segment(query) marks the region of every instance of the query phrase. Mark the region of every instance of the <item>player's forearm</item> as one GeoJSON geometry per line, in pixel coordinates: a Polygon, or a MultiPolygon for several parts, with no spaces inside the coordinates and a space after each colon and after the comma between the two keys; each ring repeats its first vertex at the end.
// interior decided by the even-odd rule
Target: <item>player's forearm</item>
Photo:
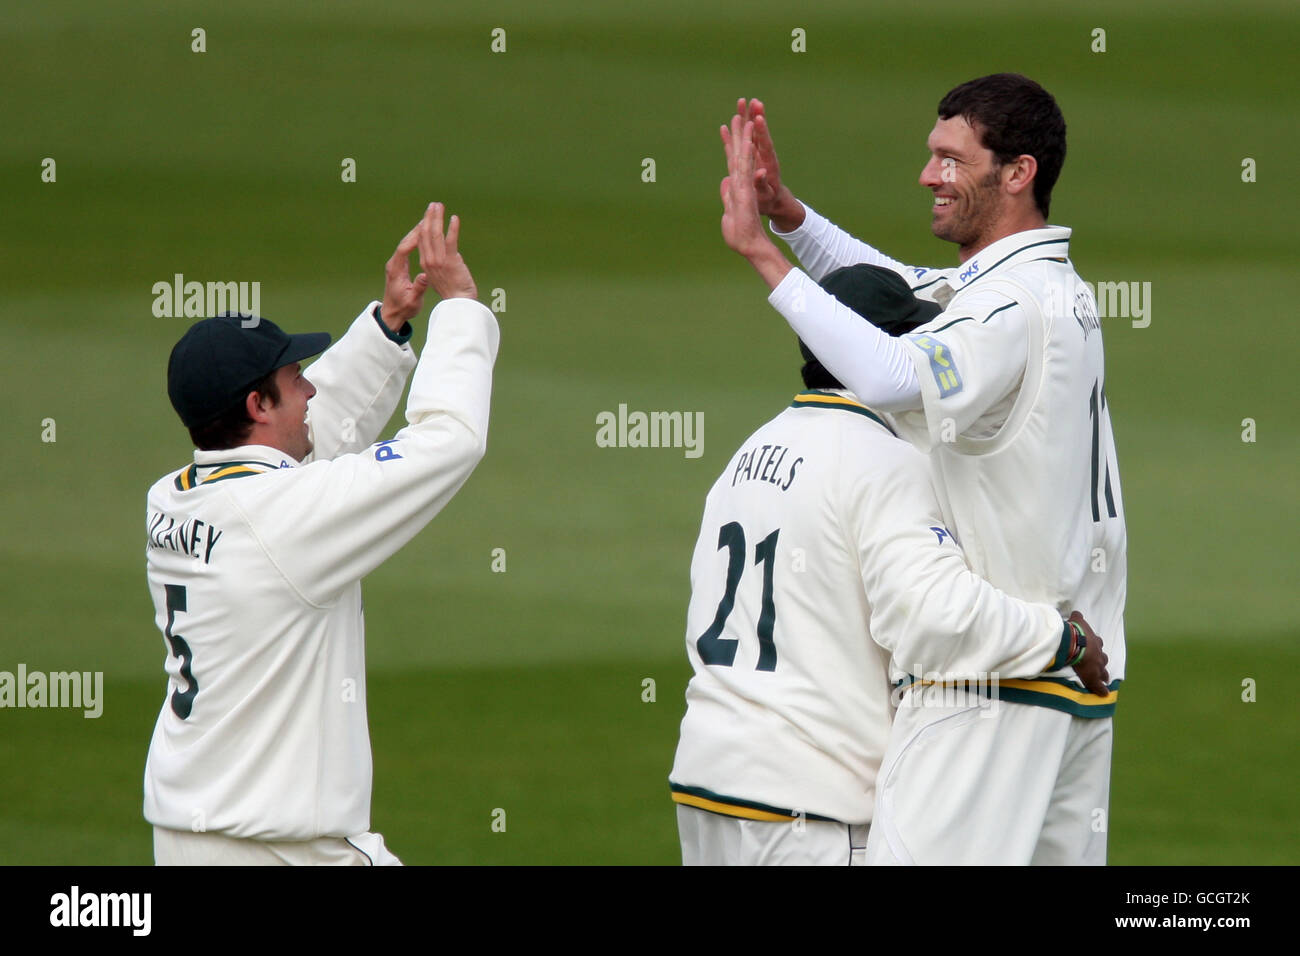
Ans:
{"type": "Polygon", "coordinates": [[[931,631],[928,639],[910,642],[905,656],[896,658],[898,665],[917,675],[922,668],[945,675],[945,679],[957,679],[964,675],[997,675],[998,679],[1030,678],[1066,664],[1071,632],[1055,609],[1047,605],[1019,602],[972,575],[981,587],[970,608],[971,613],[958,619],[954,628],[931,631]]]}
{"type": "Polygon", "coordinates": [[[868,406],[883,411],[897,411],[921,406],[921,392],[913,361],[905,346],[870,323],[871,316],[860,317],[818,286],[805,273],[791,269],[769,297],[769,302],[783,315],[794,330],[830,372],[868,406]]]}
{"type": "Polygon", "coordinates": [[[764,242],[754,251],[746,254],[746,258],[771,289],[777,288],[793,267],[776,246],[769,242],[764,242]]]}
{"type": "Polygon", "coordinates": [[[871,607],[870,627],[873,638],[893,656],[895,667],[916,676],[935,672],[948,680],[996,674],[1006,677],[1032,677],[1045,671],[1061,649],[1064,623],[1054,606],[1013,599],[970,570],[959,544],[945,523],[929,478],[927,461],[913,449],[900,442],[889,456],[866,459],[851,448],[845,450],[846,510],[858,532],[859,559],[865,593],[871,607]]]}
{"type": "Polygon", "coordinates": [[[797,217],[790,213],[779,219],[775,215],[769,218],[773,233],[788,244],[804,269],[813,279],[819,281],[827,274],[837,268],[862,263],[887,267],[906,275],[908,266],[886,255],[870,245],[857,239],[806,205],[793,200],[803,214],[797,217]]]}
{"type": "Polygon", "coordinates": [[[890,640],[895,667],[915,676],[946,680],[999,676],[1003,678],[1030,678],[1065,663],[1057,660],[1069,649],[1069,634],[1058,612],[1048,605],[1027,603],[1010,597],[968,570],[957,555],[911,575],[905,596],[885,599],[873,606],[872,631],[890,640]]]}
{"type": "Polygon", "coordinates": [[[396,408],[408,377],[416,362],[414,351],[407,345],[396,342],[380,328],[372,312],[376,302],[371,302],[352,324],[344,335],[307,369],[306,375],[318,391],[309,404],[313,446],[313,460],[324,460],[364,448],[374,442],[396,408]]]}

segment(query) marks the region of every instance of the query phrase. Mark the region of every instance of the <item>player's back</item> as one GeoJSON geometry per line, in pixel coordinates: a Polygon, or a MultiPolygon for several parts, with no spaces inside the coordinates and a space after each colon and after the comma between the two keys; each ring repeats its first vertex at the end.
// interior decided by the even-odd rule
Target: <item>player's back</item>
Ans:
{"type": "Polygon", "coordinates": [[[359,584],[320,604],[309,599],[293,584],[294,567],[280,567],[248,517],[285,494],[303,469],[277,470],[272,463],[250,462],[200,470],[188,468],[159,480],[149,492],[146,553],[149,587],[167,653],[168,691],[155,728],[145,775],[145,816],[155,824],[184,831],[196,827],[233,836],[264,839],[303,839],[360,832],[368,829],[371,762],[366,724],[363,637],[359,584]]]}
{"type": "Polygon", "coordinates": [[[709,492],[691,568],[692,591],[687,616],[686,648],[695,673],[687,690],[687,709],[671,780],[676,801],[739,816],[801,813],[855,824],[870,821],[874,778],[887,738],[891,714],[888,654],[873,642],[854,522],[869,519],[854,481],[910,482],[928,483],[925,457],[893,435],[868,409],[839,393],[805,392],[787,409],[746,439],[709,492]]]}

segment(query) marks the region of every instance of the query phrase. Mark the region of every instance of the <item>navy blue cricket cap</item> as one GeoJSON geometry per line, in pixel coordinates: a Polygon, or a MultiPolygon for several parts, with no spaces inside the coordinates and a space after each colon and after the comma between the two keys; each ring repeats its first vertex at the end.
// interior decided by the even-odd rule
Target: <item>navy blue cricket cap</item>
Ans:
{"type": "Polygon", "coordinates": [[[275,370],[325,351],[331,340],[329,333],[287,334],[269,320],[249,314],[227,312],[195,323],[172,349],[168,365],[168,394],[174,408],[187,428],[205,424],[243,401],[254,384],[275,370]]]}
{"type": "MultiPolygon", "coordinates": [[[[939,305],[915,296],[905,280],[893,269],[863,263],[839,268],[827,274],[818,284],[851,310],[890,336],[903,335],[930,321],[942,311],[939,305]]],[[[805,361],[816,362],[816,357],[800,339],[800,349],[805,361]]]]}

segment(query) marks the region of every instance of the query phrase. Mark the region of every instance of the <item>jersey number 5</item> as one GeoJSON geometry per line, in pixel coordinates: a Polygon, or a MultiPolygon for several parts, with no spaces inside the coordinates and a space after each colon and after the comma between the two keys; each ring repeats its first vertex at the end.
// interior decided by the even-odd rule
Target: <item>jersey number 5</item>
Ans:
{"type": "MultiPolygon", "coordinates": [[[[727,548],[729,553],[724,595],[720,601],[712,624],[697,640],[697,649],[704,664],[732,666],[737,652],[739,640],[720,637],[733,608],[737,589],[745,566],[746,546],[744,533],[739,523],[729,522],[720,529],[718,549],[727,548]]],[[[774,641],[774,630],[776,615],[773,597],[773,575],[777,539],[780,532],[777,528],[755,547],[755,564],[763,563],[763,584],[760,615],[757,626],[760,651],[756,671],[774,671],[777,663],[777,653],[774,641]]]]}
{"type": "Polygon", "coordinates": [[[176,614],[187,610],[187,592],[184,585],[165,584],[167,621],[164,633],[174,655],[181,659],[180,675],[187,683],[187,689],[182,691],[178,688],[171,697],[171,706],[175,714],[183,720],[189,717],[198,689],[198,685],[192,673],[192,651],[182,635],[172,633],[176,614]]]}

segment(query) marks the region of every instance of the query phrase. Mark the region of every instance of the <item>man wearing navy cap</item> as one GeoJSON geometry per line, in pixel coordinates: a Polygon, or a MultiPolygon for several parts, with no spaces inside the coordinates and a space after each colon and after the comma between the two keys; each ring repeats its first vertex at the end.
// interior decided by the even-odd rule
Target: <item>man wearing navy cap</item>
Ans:
{"type": "Polygon", "coordinates": [[[456,493],[485,452],[492,374],[499,334],[493,313],[476,300],[475,282],[458,251],[459,218],[453,216],[444,234],[442,205],[435,202],[389,258],[383,303],[372,302],[304,377],[300,362],[329,346],[328,333],[288,334],[263,317],[226,314],[197,322],[174,347],[168,365],[168,396],[197,448],[192,462],[160,479],[148,492],[146,560],[149,586],[167,653],[167,694],[153,734],[145,774],[144,816],[154,827],[155,860],[160,864],[398,864],[379,834],[370,832],[371,757],[367,724],[361,579],[409,541],[456,493]],[[411,325],[430,285],[440,296],[419,361],[410,345],[411,325]],[[387,441],[377,441],[414,368],[404,428],[387,441]],[[411,279],[408,256],[418,250],[422,272],[411,279]]]}

